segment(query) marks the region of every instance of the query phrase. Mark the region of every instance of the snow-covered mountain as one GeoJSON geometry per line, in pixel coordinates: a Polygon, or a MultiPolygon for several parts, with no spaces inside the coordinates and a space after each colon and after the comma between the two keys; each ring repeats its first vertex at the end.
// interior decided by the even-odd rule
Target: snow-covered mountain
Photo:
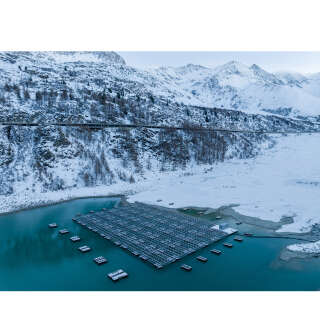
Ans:
{"type": "Polygon", "coordinates": [[[255,64],[249,66],[233,61],[212,69],[198,65],[189,64],[181,67],[164,67],[142,70],[127,66],[124,59],[114,52],[11,52],[7,53],[0,53],[0,79],[3,84],[8,81],[19,84],[32,78],[33,82],[38,81],[44,88],[57,80],[66,83],[67,87],[80,88],[85,85],[98,89],[109,88],[122,89],[125,97],[130,97],[129,93],[148,98],[150,94],[165,101],[182,103],[186,105],[239,110],[250,113],[270,113],[293,117],[307,117],[320,115],[320,74],[304,75],[297,73],[270,73],[255,64]]]}
{"type": "Polygon", "coordinates": [[[150,72],[162,82],[158,84],[159,94],[165,95],[165,89],[172,90],[166,93],[177,101],[190,105],[196,105],[232,109],[253,113],[264,113],[268,112],[293,117],[304,116],[318,116],[320,113],[320,75],[312,75],[306,76],[296,73],[270,73],[264,70],[256,64],[249,66],[233,61],[212,69],[200,66],[188,65],[184,67],[174,68],[162,68],[150,70],[150,72]]]}
{"type": "MultiPolygon", "coordinates": [[[[26,121],[30,122],[73,121],[77,122],[96,121],[119,123],[207,127],[258,130],[310,130],[320,127],[305,119],[292,119],[278,115],[305,116],[319,114],[317,87],[320,82],[318,75],[310,76],[305,79],[287,74],[271,74],[254,65],[249,67],[233,62],[213,69],[191,64],[181,67],[164,67],[156,69],[142,70],[128,66],[121,56],[113,52],[1,52],[0,57],[0,121],[26,121]]],[[[193,165],[209,165],[233,158],[248,158],[258,154],[262,146],[272,145],[272,141],[267,135],[250,133],[236,134],[221,132],[210,133],[182,131],[141,129],[131,130],[118,128],[97,130],[54,126],[28,127],[1,126],[0,131],[0,195],[28,193],[39,193],[114,184],[120,182],[135,182],[159,172],[185,169],[193,165]]]]}

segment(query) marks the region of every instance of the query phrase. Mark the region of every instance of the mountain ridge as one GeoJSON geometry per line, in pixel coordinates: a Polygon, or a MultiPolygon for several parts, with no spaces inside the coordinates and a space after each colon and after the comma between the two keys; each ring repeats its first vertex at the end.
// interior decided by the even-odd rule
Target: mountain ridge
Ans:
{"type": "MultiPolygon", "coordinates": [[[[319,130],[318,126],[306,119],[293,119],[270,114],[248,114],[243,109],[249,104],[236,87],[221,84],[218,77],[213,75],[212,70],[200,66],[188,65],[184,67],[146,71],[130,67],[113,53],[98,54],[87,52],[81,53],[27,52],[2,52],[0,56],[0,121],[35,122],[40,126],[0,126],[0,194],[4,197],[36,194],[41,195],[48,192],[126,183],[133,183],[152,177],[155,173],[178,170],[182,173],[193,167],[210,167],[227,159],[254,157],[264,149],[273,145],[275,140],[262,133],[194,132],[187,130],[157,130],[145,128],[133,129],[114,128],[108,129],[77,128],[50,125],[50,122],[100,122],[122,124],[159,125],[232,129],[288,131],[302,131],[319,130]]],[[[253,70],[261,72],[260,82],[267,75],[256,67],[244,70],[256,79],[253,70]]],[[[231,65],[227,75],[238,75],[235,63],[231,65]]]]}
{"type": "Polygon", "coordinates": [[[186,105],[239,110],[249,113],[266,114],[272,112],[289,117],[320,117],[320,74],[314,73],[309,75],[295,74],[287,72],[277,73],[271,73],[255,64],[248,66],[236,61],[231,61],[215,68],[211,68],[200,65],[190,64],[178,67],[161,67],[143,70],[126,65],[125,60],[118,54],[114,52],[61,52],[0,52],[0,84],[19,80],[23,77],[26,81],[31,78],[33,72],[42,72],[42,85],[46,85],[44,79],[53,81],[59,79],[63,82],[65,77],[67,84],[78,85],[91,84],[94,89],[103,87],[112,89],[116,84],[116,88],[131,90],[136,94],[146,97],[151,96],[173,102],[178,102],[186,105]]]}

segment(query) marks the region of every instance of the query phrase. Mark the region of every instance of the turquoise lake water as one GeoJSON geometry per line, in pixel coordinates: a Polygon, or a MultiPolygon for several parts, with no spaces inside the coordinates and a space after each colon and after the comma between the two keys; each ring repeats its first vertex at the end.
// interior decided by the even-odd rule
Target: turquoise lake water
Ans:
{"type": "Polygon", "coordinates": [[[298,241],[285,239],[269,239],[247,238],[241,243],[229,239],[234,245],[232,249],[227,249],[220,243],[214,244],[160,270],[156,269],[94,233],[78,225],[71,220],[77,213],[86,213],[90,210],[99,210],[103,207],[111,208],[119,201],[114,198],[93,198],[70,201],[56,205],[18,212],[13,214],[0,216],[0,290],[158,290],[274,290],[318,290],[320,286],[320,259],[298,260],[288,263],[279,261],[278,257],[282,248],[298,241]],[[129,277],[115,283],[106,277],[107,273],[121,268],[129,273],[129,277]],[[99,255],[105,256],[109,262],[101,266],[97,266],[92,260],[99,255]],[[82,254],[76,249],[81,245],[88,245],[93,249],[90,253],[82,254]],[[194,267],[191,272],[182,271],[179,267],[183,262],[194,267]],[[69,239],[71,235],[80,235],[82,242],[72,243],[69,239]],[[208,262],[203,264],[194,258],[200,254],[208,258],[208,262]],[[223,251],[220,257],[209,252],[213,248],[217,248],[223,251]],[[58,230],[65,227],[71,232],[66,235],[59,235],[58,230]],[[48,229],[48,223],[55,222],[60,226],[56,229],[48,229]]]}

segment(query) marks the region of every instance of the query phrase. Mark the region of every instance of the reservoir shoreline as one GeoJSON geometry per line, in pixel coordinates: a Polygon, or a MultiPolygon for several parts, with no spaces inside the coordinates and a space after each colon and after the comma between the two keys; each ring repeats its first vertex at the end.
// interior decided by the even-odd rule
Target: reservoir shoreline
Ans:
{"type": "Polygon", "coordinates": [[[95,195],[89,196],[76,196],[65,199],[48,201],[44,200],[43,201],[33,205],[34,204],[28,205],[22,205],[18,206],[12,210],[4,212],[0,212],[0,219],[2,215],[3,216],[14,214],[24,211],[42,208],[43,207],[47,207],[55,205],[57,205],[69,202],[76,200],[87,199],[109,198],[119,198],[121,199],[120,203],[121,202],[125,200],[125,195],[121,194],[110,194],[106,195],[102,195],[94,196],[95,195]]]}
{"type": "MultiPolygon", "coordinates": [[[[213,244],[192,255],[184,257],[183,261],[171,265],[159,271],[94,233],[71,221],[78,213],[83,214],[117,206],[121,200],[126,203],[126,195],[120,197],[94,197],[60,202],[58,205],[49,205],[29,211],[25,210],[16,215],[7,215],[0,217],[1,249],[0,290],[127,290],[147,290],[151,291],[168,290],[216,290],[220,291],[241,290],[315,290],[319,287],[313,276],[319,277],[318,269],[320,261],[318,259],[294,261],[284,261],[278,258],[281,250],[298,241],[285,238],[274,239],[254,237],[244,237],[242,242],[233,242],[233,235],[229,240],[233,245],[233,249],[225,249],[223,240],[213,244]],[[71,235],[76,235],[93,250],[86,255],[80,254],[69,238],[59,234],[59,229],[48,229],[48,223],[56,222],[59,227],[67,229],[71,235]],[[130,273],[129,279],[116,284],[106,279],[106,274],[120,268],[130,273]],[[105,256],[110,263],[98,268],[92,260],[98,256],[105,256]],[[182,272],[179,263],[186,263],[193,268],[191,273],[182,272]],[[196,260],[197,254],[206,257],[208,262],[203,264],[196,260]],[[259,269],[256,280],[248,280],[255,269],[259,269]],[[221,256],[212,255],[211,248],[222,251],[221,256]],[[294,268],[296,264],[304,269],[303,273],[294,268]],[[85,268],[88,275],[84,279],[82,275],[85,268]],[[238,271],[239,264],[242,270],[238,271]]],[[[249,225],[244,222],[236,226],[237,220],[213,209],[207,209],[211,216],[199,215],[203,219],[209,219],[214,224],[226,223],[230,226],[239,229],[239,235],[247,230],[254,235],[264,234],[267,229],[249,225]],[[221,217],[216,219],[217,214],[221,217]]],[[[178,209],[155,205],[173,211],[178,209]]],[[[194,214],[193,211],[185,214],[194,214]]]]}
{"type": "MultiPolygon", "coordinates": [[[[247,216],[239,213],[233,208],[239,206],[236,204],[232,204],[217,208],[189,206],[181,208],[170,208],[158,205],[152,205],[172,210],[172,209],[180,211],[191,207],[195,212],[220,215],[225,218],[229,218],[234,223],[240,222],[241,224],[246,226],[243,230],[239,230],[242,234],[247,231],[252,227],[256,228],[262,233],[258,235],[253,236],[268,239],[291,239],[299,241],[314,242],[320,239],[320,237],[312,234],[312,230],[306,233],[297,233],[279,232],[275,231],[283,226],[281,225],[292,223],[292,217],[284,217],[279,221],[277,222],[265,220],[255,217],[247,216]]],[[[128,196],[132,194],[132,192],[124,194],[109,193],[96,195],[74,196],[68,195],[59,200],[40,200],[35,204],[17,206],[14,210],[4,212],[0,212],[0,216],[8,215],[28,210],[37,209],[54,205],[58,205],[76,200],[87,199],[112,198],[120,198],[120,204],[128,204],[128,196]]],[[[310,254],[298,252],[294,252],[284,248],[280,253],[279,258],[284,261],[288,261],[297,258],[308,258],[318,256],[317,254],[310,254]]],[[[206,219],[206,215],[198,216],[201,218],[206,219]]]]}
{"type": "MultiPolygon", "coordinates": [[[[318,290],[318,279],[320,275],[318,271],[319,259],[282,262],[278,257],[282,249],[296,241],[291,239],[267,239],[252,237],[242,237],[243,241],[234,243],[232,235],[229,240],[233,245],[233,249],[225,249],[223,240],[213,244],[161,270],[157,270],[98,235],[74,223],[71,219],[78,214],[85,214],[91,211],[99,211],[103,208],[111,208],[119,203],[120,198],[100,197],[75,200],[32,210],[26,210],[16,215],[8,215],[0,217],[1,248],[0,290],[103,290],[150,291],[213,290],[217,291],[244,290],[318,290]],[[87,245],[93,250],[85,255],[78,252],[77,247],[69,238],[59,234],[59,229],[49,229],[48,224],[55,221],[59,227],[67,229],[71,235],[77,235],[82,239],[83,245],[87,245]],[[107,279],[105,275],[117,269],[124,269],[129,275],[129,279],[115,284],[107,279]],[[98,256],[104,256],[110,262],[98,268],[92,260],[98,256]],[[180,263],[185,263],[193,268],[191,273],[182,272],[180,263]],[[206,257],[209,261],[204,264],[195,259],[199,255],[206,257]],[[210,249],[216,249],[222,252],[221,257],[211,253],[210,249]],[[248,280],[254,271],[257,277],[248,280]],[[303,267],[303,273],[294,266],[303,267]],[[82,276],[85,268],[87,276],[82,276]],[[241,272],[238,271],[241,264],[241,272]]],[[[211,219],[213,224],[227,223],[232,228],[236,221],[219,211],[219,220],[211,219]]],[[[263,229],[243,223],[237,226],[240,232],[247,230],[255,235],[261,234],[263,229]]],[[[172,211],[177,209],[164,207],[172,211]]],[[[122,199],[126,202],[124,195],[122,199]]]]}

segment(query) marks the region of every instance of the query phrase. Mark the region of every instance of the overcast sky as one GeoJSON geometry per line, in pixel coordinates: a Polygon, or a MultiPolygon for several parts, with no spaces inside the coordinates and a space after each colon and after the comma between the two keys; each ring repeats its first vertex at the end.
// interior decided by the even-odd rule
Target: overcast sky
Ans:
{"type": "Polygon", "coordinates": [[[133,66],[141,68],[163,66],[181,66],[189,63],[198,64],[205,66],[214,67],[233,60],[249,65],[255,63],[268,71],[274,72],[277,71],[289,71],[305,73],[309,73],[320,72],[320,52],[130,52],[120,51],[119,54],[125,59],[127,64],[133,66]]]}

